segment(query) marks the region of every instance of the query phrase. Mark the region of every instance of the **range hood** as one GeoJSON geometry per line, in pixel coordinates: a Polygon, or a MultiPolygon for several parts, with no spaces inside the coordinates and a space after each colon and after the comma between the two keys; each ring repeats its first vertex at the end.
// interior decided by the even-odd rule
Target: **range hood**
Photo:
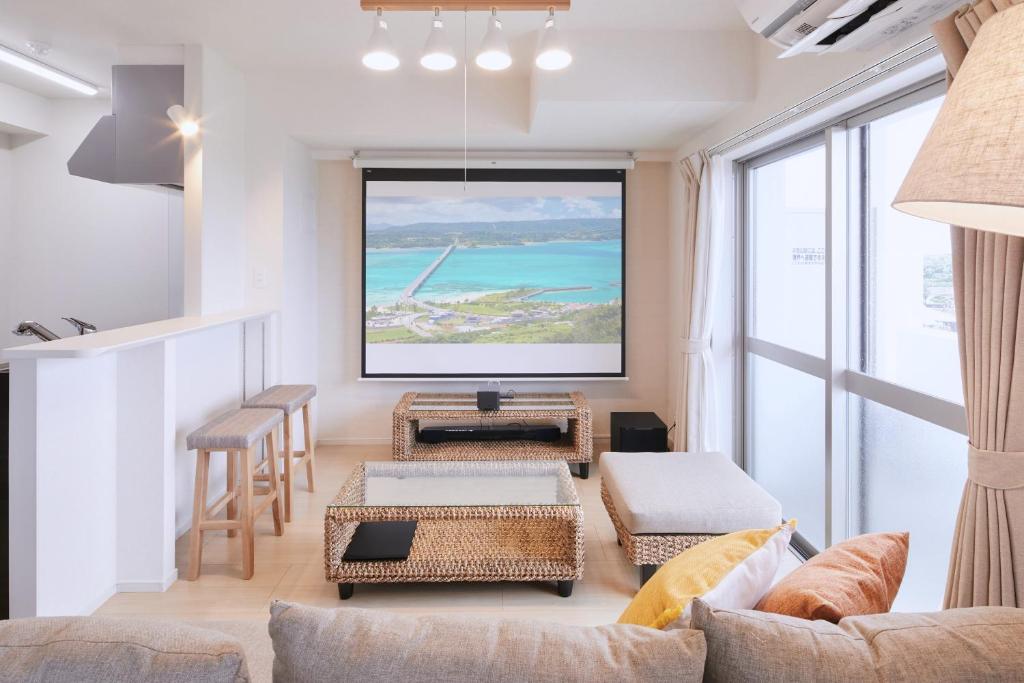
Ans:
{"type": "Polygon", "coordinates": [[[69,174],[110,183],[169,185],[182,188],[184,180],[184,155],[182,139],[166,112],[168,108],[184,102],[184,67],[180,65],[117,65],[112,68],[112,114],[100,119],[67,163],[69,174]]]}

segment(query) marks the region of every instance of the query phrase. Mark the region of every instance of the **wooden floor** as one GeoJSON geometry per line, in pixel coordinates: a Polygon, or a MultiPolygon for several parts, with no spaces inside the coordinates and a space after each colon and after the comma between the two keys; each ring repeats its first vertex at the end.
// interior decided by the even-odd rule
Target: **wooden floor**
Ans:
{"type": "MultiPolygon", "coordinates": [[[[333,498],[357,463],[364,460],[390,460],[390,447],[329,447],[317,449],[317,492],[306,492],[304,475],[300,473],[293,502],[293,519],[281,537],[274,537],[269,510],[258,520],[255,547],[255,575],[249,582],[241,579],[239,539],[227,539],[225,532],[207,532],[201,578],[194,582],[179,580],[164,593],[123,593],[113,596],[96,614],[199,620],[249,619],[266,621],[271,600],[285,600],[326,607],[348,606],[389,610],[406,613],[472,613],[543,619],[567,623],[593,625],[614,622],[631,599],[639,584],[639,571],[626,562],[600,499],[599,465],[592,465],[589,480],[574,479],[584,508],[586,535],[584,576],[569,599],[558,598],[554,584],[483,583],[462,584],[358,585],[353,599],[339,601],[336,584],[325,581],[323,565],[323,515],[326,504],[333,498]]],[[[188,533],[177,542],[178,575],[185,575],[188,533]]]]}
{"type": "MultiPolygon", "coordinates": [[[[325,607],[346,606],[379,609],[412,614],[476,614],[547,620],[582,625],[614,623],[639,587],[639,570],[626,562],[600,498],[600,463],[592,464],[589,480],[574,479],[584,508],[586,539],[584,576],[569,599],[558,598],[554,584],[518,583],[357,585],[353,599],[339,601],[336,584],[325,581],[323,565],[323,512],[358,462],[365,460],[390,460],[390,447],[320,447],[317,452],[317,492],[306,492],[304,475],[299,475],[293,506],[293,521],[285,526],[285,535],[275,538],[269,511],[258,520],[255,547],[255,575],[249,582],[241,579],[239,539],[228,539],[224,532],[206,532],[201,578],[194,582],[179,580],[163,593],[123,593],[113,596],[96,614],[194,620],[268,620],[271,600],[284,600],[325,607]]],[[[188,533],[177,542],[178,574],[185,575],[188,533]]],[[[790,557],[780,576],[796,566],[796,557],[790,557]]]]}

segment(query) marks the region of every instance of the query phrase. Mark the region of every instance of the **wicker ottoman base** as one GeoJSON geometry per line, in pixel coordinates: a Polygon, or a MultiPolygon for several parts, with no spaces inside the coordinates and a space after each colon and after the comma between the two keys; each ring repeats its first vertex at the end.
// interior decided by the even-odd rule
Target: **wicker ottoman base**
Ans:
{"type": "Polygon", "coordinates": [[[615,529],[619,545],[623,547],[627,559],[630,563],[641,567],[642,583],[648,579],[660,565],[693,546],[717,536],[712,534],[633,534],[626,528],[617,512],[613,501],[603,481],[600,489],[602,500],[615,529]]]}

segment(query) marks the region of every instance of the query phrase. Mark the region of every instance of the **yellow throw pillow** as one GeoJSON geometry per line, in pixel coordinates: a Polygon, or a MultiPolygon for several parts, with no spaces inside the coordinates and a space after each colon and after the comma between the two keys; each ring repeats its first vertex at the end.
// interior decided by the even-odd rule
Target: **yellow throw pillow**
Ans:
{"type": "Polygon", "coordinates": [[[646,582],[620,617],[617,623],[640,625],[659,629],[688,627],[691,601],[698,597],[716,608],[752,609],[769,589],[795,529],[795,519],[774,528],[741,531],[717,537],[686,550],[666,563],[646,582]]]}

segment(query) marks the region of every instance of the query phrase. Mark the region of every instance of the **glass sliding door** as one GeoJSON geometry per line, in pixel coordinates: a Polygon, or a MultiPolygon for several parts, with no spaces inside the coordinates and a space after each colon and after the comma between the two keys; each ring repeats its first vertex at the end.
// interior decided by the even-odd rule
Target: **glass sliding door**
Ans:
{"type": "Polygon", "coordinates": [[[954,310],[949,227],[897,213],[890,204],[940,107],[945,86],[937,82],[859,111],[823,132],[744,162],[744,386],[744,465],[749,473],[782,503],[784,516],[797,517],[803,541],[817,551],[855,534],[884,531],[910,531],[910,559],[896,607],[904,612],[941,608],[957,507],[966,474],[966,431],[954,310]]]}
{"type": "Polygon", "coordinates": [[[810,148],[752,167],[749,175],[753,296],[751,316],[752,336],[782,346],[820,357],[825,356],[825,267],[825,144],[815,144],[810,148]]]}
{"type": "Polygon", "coordinates": [[[825,493],[826,488],[824,359],[826,355],[826,149],[823,137],[817,136],[749,163],[746,174],[747,224],[748,301],[745,373],[747,398],[746,465],[751,476],[781,501],[786,518],[798,518],[798,533],[818,549],[826,544],[825,493]]]}

